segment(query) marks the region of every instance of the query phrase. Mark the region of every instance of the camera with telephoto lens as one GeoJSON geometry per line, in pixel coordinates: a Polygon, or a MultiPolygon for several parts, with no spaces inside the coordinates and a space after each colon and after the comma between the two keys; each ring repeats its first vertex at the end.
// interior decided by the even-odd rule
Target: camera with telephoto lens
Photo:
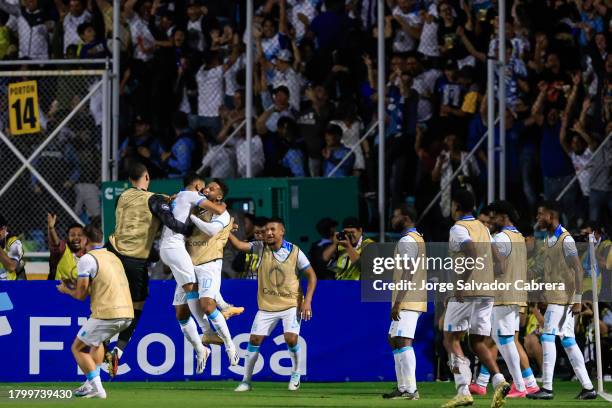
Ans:
{"type": "Polygon", "coordinates": [[[341,232],[336,233],[336,239],[339,241],[344,241],[348,239],[347,234],[343,231],[339,231],[341,232]]]}

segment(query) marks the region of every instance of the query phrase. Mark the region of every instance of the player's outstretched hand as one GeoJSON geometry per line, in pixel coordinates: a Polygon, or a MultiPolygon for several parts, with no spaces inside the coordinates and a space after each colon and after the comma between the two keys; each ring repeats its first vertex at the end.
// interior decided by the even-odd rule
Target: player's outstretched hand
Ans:
{"type": "Polygon", "coordinates": [[[305,300],[301,307],[300,312],[301,319],[307,321],[311,319],[312,317],[312,311],[310,302],[306,301],[305,300]]]}

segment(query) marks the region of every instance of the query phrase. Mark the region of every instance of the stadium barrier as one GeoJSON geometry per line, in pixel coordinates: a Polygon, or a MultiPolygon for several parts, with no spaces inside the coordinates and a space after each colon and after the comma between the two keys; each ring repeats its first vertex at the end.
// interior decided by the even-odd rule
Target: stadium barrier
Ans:
{"type": "MultiPolygon", "coordinates": [[[[318,284],[313,303],[313,320],[303,323],[300,335],[304,380],[316,382],[336,381],[394,381],[393,357],[387,342],[390,305],[385,303],[369,303],[361,302],[359,281],[323,281],[318,284]]],[[[54,281],[15,281],[0,283],[0,347],[6,351],[3,355],[5,367],[11,367],[0,372],[0,382],[49,381],[80,381],[82,377],[70,351],[72,341],[89,314],[89,302],[80,302],[57,292],[54,281]]],[[[171,305],[175,286],[175,281],[151,281],[150,294],[138,327],[122,358],[117,381],[240,380],[243,374],[244,356],[248,342],[250,328],[257,309],[256,281],[240,280],[223,280],[222,291],[226,301],[246,307],[245,313],[229,320],[228,324],[241,358],[238,366],[230,368],[223,347],[212,346],[212,354],[203,375],[195,375],[195,359],[190,345],[184,340],[171,305]]],[[[287,381],[291,364],[281,328],[277,327],[261,348],[261,354],[255,368],[254,381],[287,381]]],[[[433,310],[433,306],[419,320],[414,346],[417,362],[416,381],[433,380],[434,355],[433,310]]]]}

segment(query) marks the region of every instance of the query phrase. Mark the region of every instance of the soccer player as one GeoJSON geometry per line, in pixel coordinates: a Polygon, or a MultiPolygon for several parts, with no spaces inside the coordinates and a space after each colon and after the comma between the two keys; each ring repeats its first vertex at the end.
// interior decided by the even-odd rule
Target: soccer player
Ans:
{"type": "MultiPolygon", "coordinates": [[[[403,399],[416,400],[420,398],[416,386],[416,358],[412,345],[419,315],[427,310],[427,291],[415,291],[411,293],[404,292],[399,293],[393,292],[394,301],[391,312],[391,325],[389,331],[389,343],[393,351],[397,383],[397,387],[389,393],[382,395],[386,399],[403,399]]],[[[412,259],[425,256],[425,245],[422,235],[418,233],[415,227],[415,221],[417,217],[416,210],[405,203],[394,210],[392,221],[393,230],[400,230],[402,236],[396,247],[396,254],[405,255],[412,259]]],[[[405,279],[415,282],[418,288],[427,280],[427,271],[423,263],[415,270],[396,270],[394,277],[395,283],[405,279]]]]}
{"type": "Polygon", "coordinates": [[[77,280],[74,288],[68,287],[63,280],[57,287],[60,292],[69,295],[78,300],[84,300],[90,295],[91,316],[80,329],[72,345],[72,352],[78,365],[86,376],[86,381],[74,392],[75,396],[89,398],[106,398],[106,392],[102,385],[100,375],[100,366],[103,360],[104,350],[103,343],[130,325],[134,316],[134,311],[128,282],[122,263],[116,255],[103,247],[103,236],[101,231],[94,227],[88,225],[84,231],[87,241],[87,253],[81,257],[77,265],[77,280]]]}
{"type": "Polygon", "coordinates": [[[0,280],[8,280],[25,279],[25,271],[23,258],[24,252],[22,244],[18,237],[10,233],[8,227],[8,223],[4,217],[0,214],[0,280]]]}
{"type": "Polygon", "coordinates": [[[292,362],[292,372],[288,387],[291,392],[300,388],[299,334],[301,321],[313,318],[311,304],[317,281],[315,273],[304,253],[296,245],[284,240],[285,230],[283,221],[278,218],[271,218],[266,225],[265,241],[244,242],[239,240],[231,233],[229,238],[235,248],[244,252],[257,253],[259,258],[258,269],[258,310],[252,326],[245,362],[245,371],[242,381],[234,391],[241,392],[250,391],[254,366],[259,356],[259,348],[266,336],[270,335],[279,321],[282,321],[284,336],[292,362]],[[308,281],[307,291],[304,297],[300,286],[300,274],[305,275],[308,281]]]}
{"type": "Polygon", "coordinates": [[[543,353],[543,363],[542,386],[539,392],[526,396],[532,399],[553,399],[553,378],[556,356],[555,335],[559,337],[576,375],[583,388],[576,398],[582,400],[595,399],[597,395],[586,369],[583,355],[575,340],[574,325],[574,316],[580,312],[581,308],[583,270],[579,259],[575,242],[569,233],[560,223],[561,211],[558,202],[546,201],[538,207],[537,218],[538,226],[547,231],[545,242],[544,282],[557,283],[561,282],[565,284],[565,290],[551,290],[544,293],[547,304],[547,308],[544,317],[544,326],[541,338],[543,353]]]}
{"type": "MultiPolygon", "coordinates": [[[[191,313],[204,329],[206,324],[203,317],[204,313],[198,301],[198,293],[196,289],[196,278],[194,266],[185,245],[185,235],[168,227],[164,227],[162,232],[160,248],[160,258],[171,270],[177,284],[181,286],[185,292],[188,306],[191,313]]],[[[201,177],[194,173],[189,173],[183,180],[184,189],[179,192],[172,202],[172,214],[175,219],[183,223],[187,223],[191,211],[196,207],[205,208],[220,214],[226,213],[225,203],[216,203],[207,199],[201,192],[204,188],[205,184],[201,177]]],[[[211,350],[202,345],[197,335],[197,330],[192,321],[189,319],[180,321],[183,333],[190,341],[195,336],[199,340],[193,343],[197,358],[197,364],[196,373],[201,374],[205,367],[206,362],[211,350]]]]}
{"type": "MultiPolygon", "coordinates": [[[[500,371],[485,342],[486,337],[491,334],[491,312],[493,305],[492,293],[485,290],[464,290],[455,290],[454,296],[449,299],[444,319],[444,345],[449,355],[449,366],[453,374],[458,394],[442,406],[448,408],[474,404],[469,388],[471,378],[470,361],[464,354],[461,345],[461,339],[468,330],[471,347],[480,360],[493,374],[493,384],[495,389],[491,406],[497,408],[504,405],[506,396],[511,388],[500,371]]],[[[482,267],[469,267],[470,263],[464,262],[465,269],[457,278],[466,282],[475,282],[480,283],[493,282],[493,251],[489,229],[473,217],[474,199],[470,191],[462,189],[457,191],[452,199],[451,211],[456,223],[450,230],[449,249],[455,259],[465,258],[473,260],[472,266],[480,259],[482,267]]]]}
{"type": "Polygon", "coordinates": [[[140,163],[133,163],[128,170],[131,187],[122,193],[118,199],[115,212],[116,220],[115,231],[110,236],[107,248],[118,257],[123,265],[130,289],[134,311],[134,317],[129,327],[121,332],[114,350],[108,353],[105,358],[109,366],[109,374],[114,377],[117,372],[119,361],[135,329],[142,312],[145,300],[148,295],[148,274],[146,266],[149,258],[152,246],[161,224],[178,233],[189,233],[191,227],[175,219],[165,196],[147,191],[150,183],[150,178],[146,167],[140,163]]]}

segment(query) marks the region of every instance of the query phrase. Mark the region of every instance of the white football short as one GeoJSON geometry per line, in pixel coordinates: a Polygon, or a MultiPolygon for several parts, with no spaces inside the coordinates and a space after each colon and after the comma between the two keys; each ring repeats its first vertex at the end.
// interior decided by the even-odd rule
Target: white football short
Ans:
{"type": "Polygon", "coordinates": [[[571,309],[573,305],[548,304],[544,317],[544,326],[543,333],[556,335],[562,337],[575,337],[574,326],[574,317],[571,309]]]}
{"type": "Polygon", "coordinates": [[[175,279],[178,285],[183,286],[187,284],[196,282],[194,267],[191,259],[185,247],[160,248],[160,250],[160,258],[164,264],[165,264],[170,268],[175,279]]]}
{"type": "Polygon", "coordinates": [[[207,297],[208,298],[215,299],[220,295],[222,260],[217,260],[200,265],[194,267],[196,278],[198,285],[199,298],[207,297]]]}
{"type": "Polygon", "coordinates": [[[132,318],[103,319],[89,318],[86,322],[80,329],[77,336],[82,342],[89,346],[97,347],[104,342],[110,339],[115,335],[127,328],[132,323],[132,318]]]}
{"type": "Polygon", "coordinates": [[[520,324],[519,305],[498,305],[493,307],[492,314],[492,335],[499,336],[514,336],[514,334],[520,330],[520,324]]]}
{"type": "Polygon", "coordinates": [[[444,321],[444,331],[452,332],[467,331],[471,334],[489,336],[491,332],[491,313],[494,303],[492,297],[470,297],[461,302],[457,301],[452,297],[447,306],[444,321]]]}
{"type": "Polygon", "coordinates": [[[416,311],[406,310],[400,310],[400,321],[394,321],[392,320],[389,331],[389,337],[402,337],[412,339],[414,339],[414,337],[417,325],[418,319],[421,313],[416,311]]]}
{"type": "Polygon", "coordinates": [[[269,336],[276,326],[279,321],[282,321],[283,329],[283,333],[293,333],[299,335],[301,320],[298,316],[297,307],[293,307],[284,311],[272,312],[259,310],[257,313],[253,322],[250,334],[264,336],[269,336]]]}

